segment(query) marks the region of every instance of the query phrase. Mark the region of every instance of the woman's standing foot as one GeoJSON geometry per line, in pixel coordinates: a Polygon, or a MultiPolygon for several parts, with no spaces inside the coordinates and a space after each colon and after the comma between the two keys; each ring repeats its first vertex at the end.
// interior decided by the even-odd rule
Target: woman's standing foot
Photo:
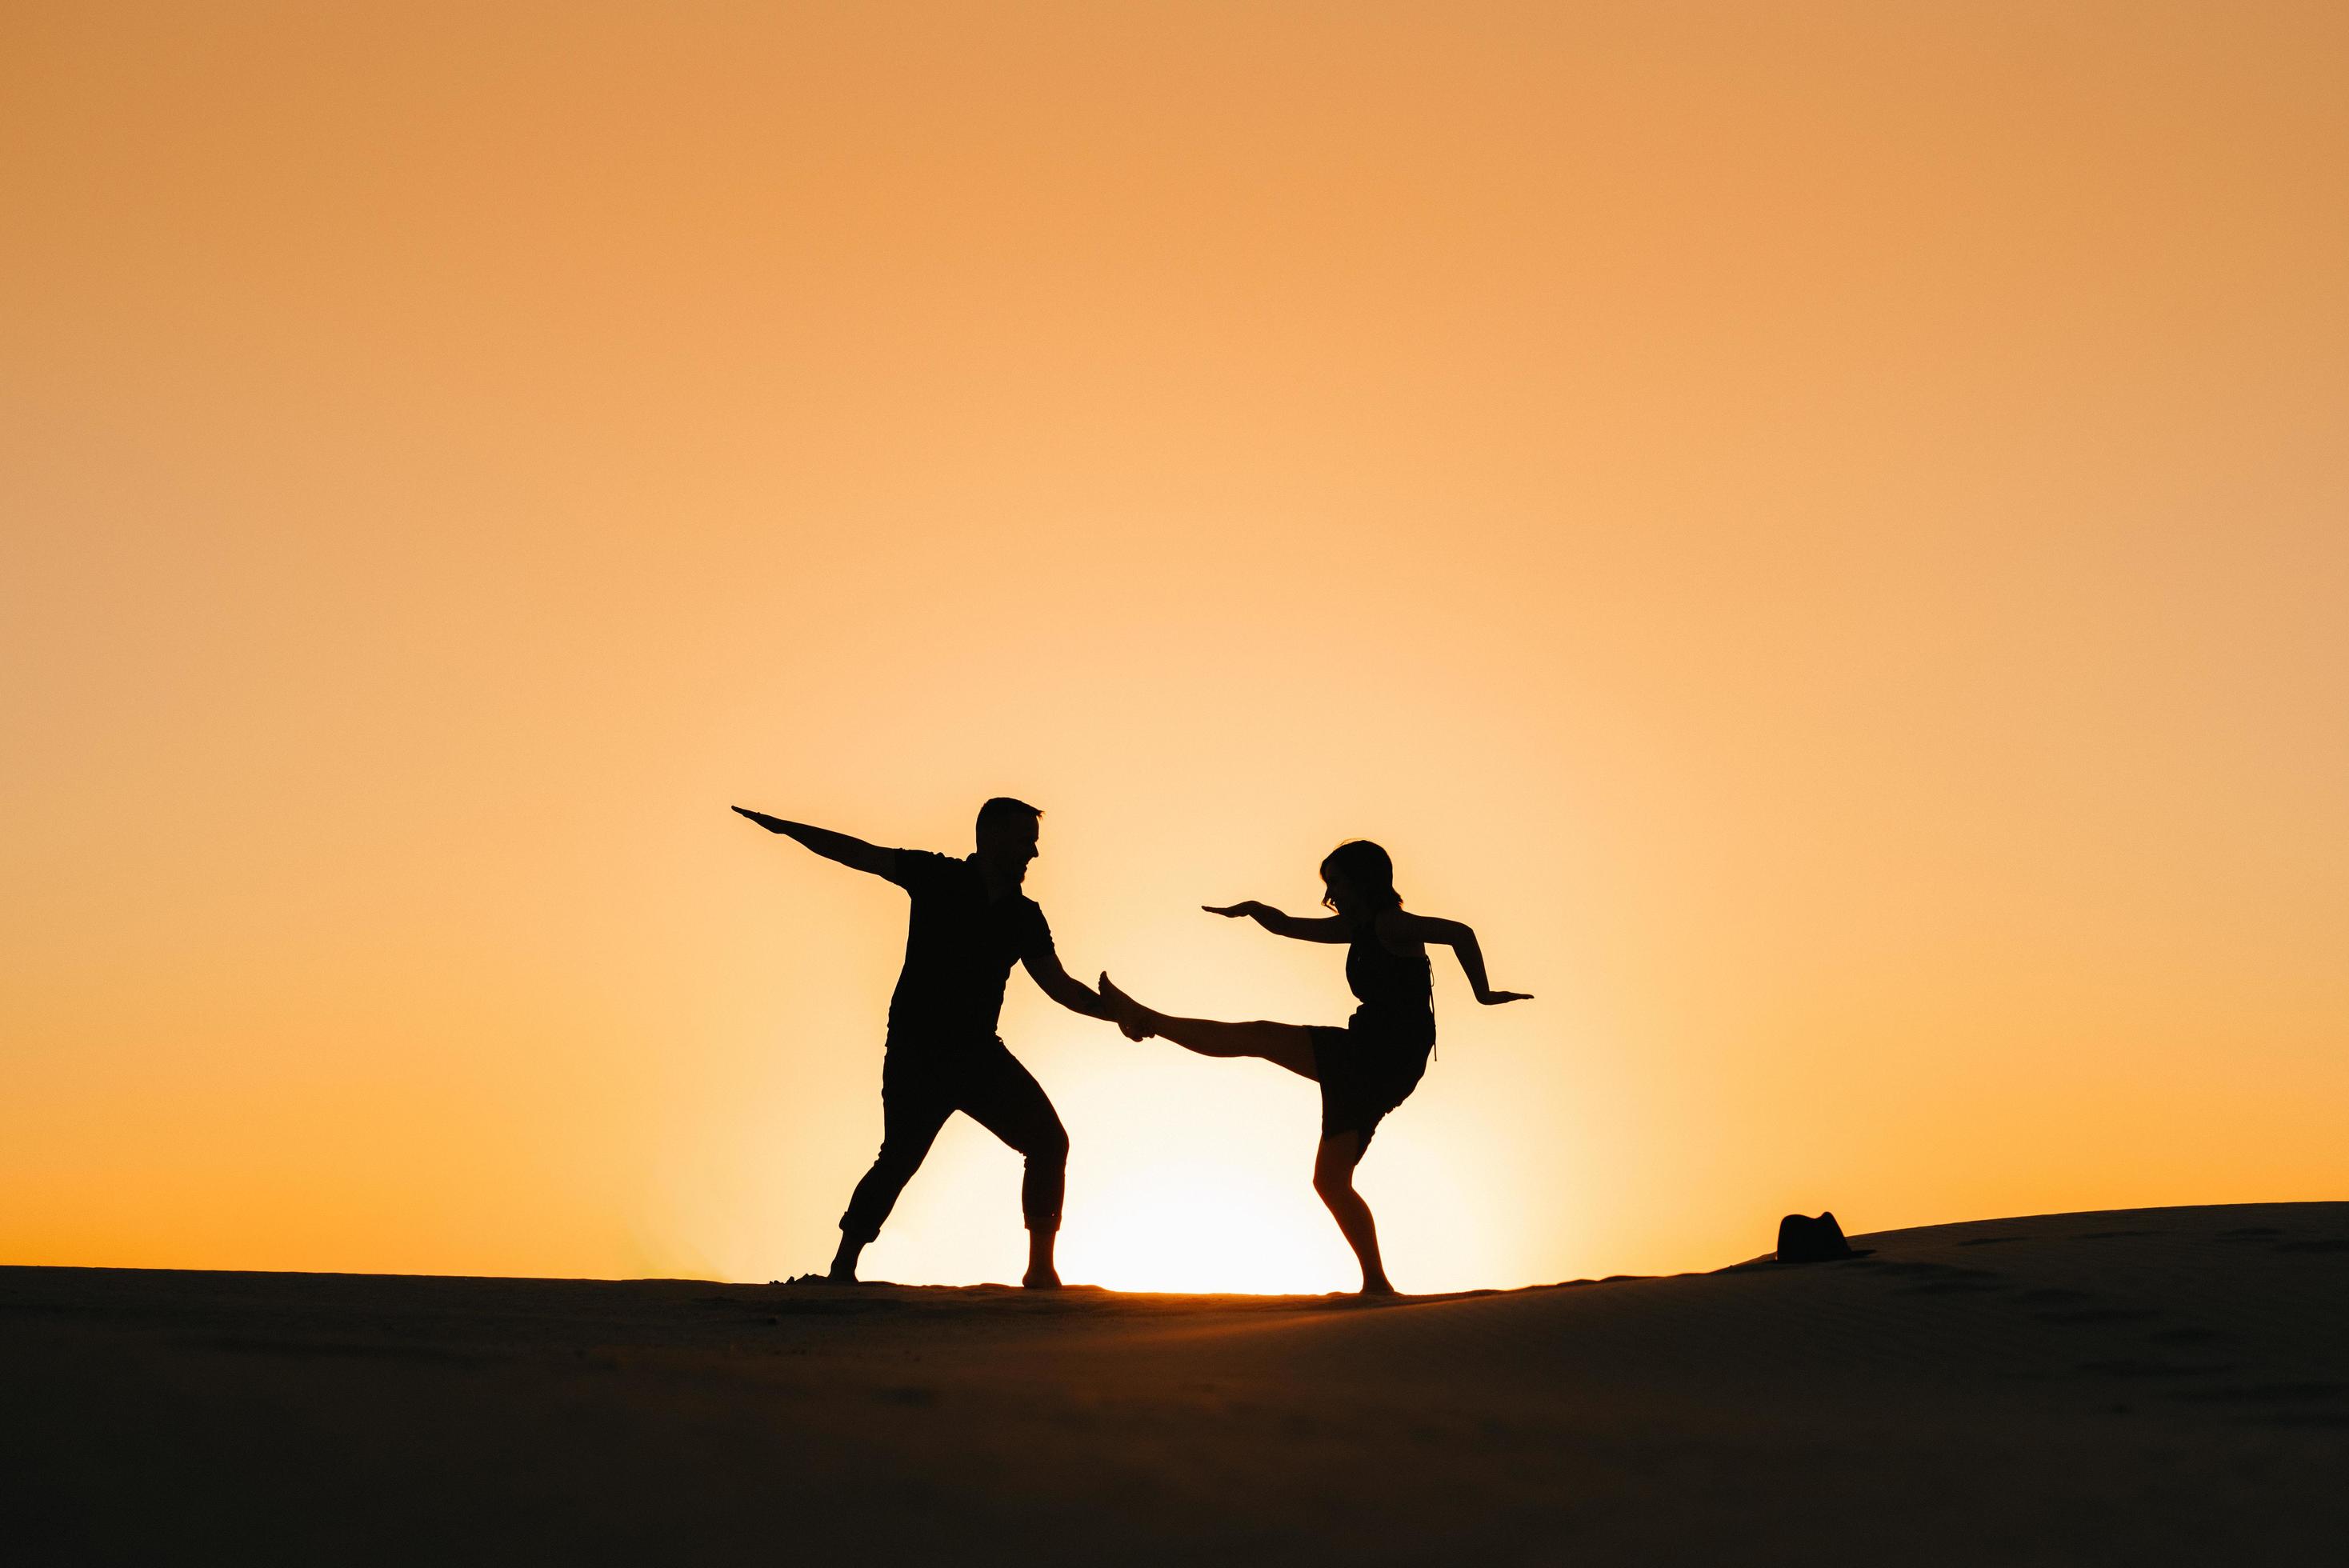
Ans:
{"type": "Polygon", "coordinates": [[[1048,1230],[1030,1230],[1030,1253],[1028,1267],[1021,1283],[1024,1287],[1032,1290],[1062,1288],[1062,1283],[1057,1272],[1054,1257],[1056,1232],[1048,1230]]]}

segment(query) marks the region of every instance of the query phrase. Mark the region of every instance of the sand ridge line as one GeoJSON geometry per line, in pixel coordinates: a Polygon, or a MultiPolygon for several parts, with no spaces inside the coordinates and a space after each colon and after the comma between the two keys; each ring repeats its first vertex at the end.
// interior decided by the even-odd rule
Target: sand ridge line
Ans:
{"type": "Polygon", "coordinates": [[[787,1287],[693,1281],[613,1283],[0,1270],[1,1460],[71,1517],[127,1533],[123,1560],[170,1560],[189,1519],[213,1519],[223,1540],[263,1521],[288,1561],[426,1561],[502,1527],[484,1553],[671,1561],[686,1539],[763,1560],[785,1542],[813,1560],[1194,1563],[1751,1561],[1757,1530],[1792,1548],[1773,1562],[1902,1555],[1946,1563],[2016,1562],[2015,1542],[2044,1543],[2039,1561],[2329,1562],[2349,1528],[2339,1477],[2349,1414],[2349,1253],[2288,1247],[2349,1233],[2349,1204],[2197,1210],[2194,1218],[2007,1221],[1867,1238],[1875,1258],[1359,1305],[1330,1297],[1033,1295],[1012,1287],[787,1287]],[[787,1312],[797,1300],[880,1304],[874,1310],[787,1312]],[[805,1548],[805,1532],[844,1518],[854,1526],[805,1548]]]}

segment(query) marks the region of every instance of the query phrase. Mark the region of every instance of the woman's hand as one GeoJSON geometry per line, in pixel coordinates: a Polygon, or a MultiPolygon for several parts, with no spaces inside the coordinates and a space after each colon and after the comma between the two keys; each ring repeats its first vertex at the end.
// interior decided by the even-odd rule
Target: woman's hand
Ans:
{"type": "Polygon", "coordinates": [[[1484,1005],[1496,1005],[1532,998],[1530,994],[1499,991],[1485,991],[1478,994],[1477,1000],[1484,1005]]]}
{"type": "Polygon", "coordinates": [[[1227,906],[1201,906],[1206,912],[1231,918],[1247,917],[1259,919],[1276,913],[1271,907],[1257,901],[1245,901],[1227,906]]]}

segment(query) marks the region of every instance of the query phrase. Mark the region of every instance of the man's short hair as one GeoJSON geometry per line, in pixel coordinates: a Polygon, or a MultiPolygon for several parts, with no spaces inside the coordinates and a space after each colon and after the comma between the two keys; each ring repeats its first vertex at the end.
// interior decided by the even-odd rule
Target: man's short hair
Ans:
{"type": "Polygon", "coordinates": [[[984,834],[996,828],[1019,826],[1040,820],[1043,813],[1040,809],[1013,798],[997,797],[987,800],[978,810],[976,826],[977,833],[984,834]]]}

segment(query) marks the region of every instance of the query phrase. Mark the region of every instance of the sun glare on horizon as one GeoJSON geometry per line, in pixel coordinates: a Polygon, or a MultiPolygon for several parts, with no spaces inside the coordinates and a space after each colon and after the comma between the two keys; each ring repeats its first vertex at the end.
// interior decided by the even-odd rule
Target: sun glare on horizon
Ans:
{"type": "Polygon", "coordinates": [[[1301,1235],[1291,1213],[1268,1211],[1263,1186],[1229,1169],[1201,1163],[1164,1167],[1112,1181],[1086,1199],[1082,1225],[1071,1228],[1064,1243],[1065,1274],[1070,1280],[1123,1291],[1263,1295],[1314,1294],[1351,1289],[1358,1281],[1341,1245],[1319,1245],[1318,1231],[1301,1235]]]}

